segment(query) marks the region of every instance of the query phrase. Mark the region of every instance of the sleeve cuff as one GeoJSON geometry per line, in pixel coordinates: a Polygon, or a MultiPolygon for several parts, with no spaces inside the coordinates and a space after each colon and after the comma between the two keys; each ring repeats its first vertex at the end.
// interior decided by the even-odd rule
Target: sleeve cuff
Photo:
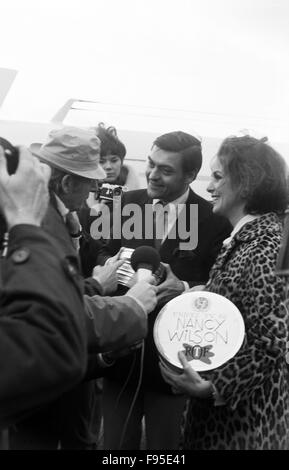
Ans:
{"type": "Polygon", "coordinates": [[[221,395],[219,393],[214,384],[212,382],[212,398],[214,402],[214,406],[217,407],[217,406],[221,406],[225,405],[225,402],[221,395]]]}
{"type": "Polygon", "coordinates": [[[110,358],[108,354],[104,353],[98,353],[97,355],[97,359],[98,365],[102,367],[103,368],[112,367],[110,366],[114,365],[115,361],[110,358]]]}
{"type": "Polygon", "coordinates": [[[143,304],[140,300],[133,296],[129,294],[124,294],[134,300],[139,306],[142,310],[145,316],[147,317],[147,312],[143,304]]]}

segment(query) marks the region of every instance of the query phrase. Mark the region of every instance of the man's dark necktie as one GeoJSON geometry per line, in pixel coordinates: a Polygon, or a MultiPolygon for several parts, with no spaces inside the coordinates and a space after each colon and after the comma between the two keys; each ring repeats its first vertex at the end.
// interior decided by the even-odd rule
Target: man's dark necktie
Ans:
{"type": "Polygon", "coordinates": [[[166,203],[164,202],[160,201],[154,205],[153,212],[153,225],[154,233],[153,231],[154,243],[154,247],[155,247],[157,251],[159,251],[163,240],[166,235],[167,235],[168,219],[168,212],[163,209],[166,205],[166,203]]]}

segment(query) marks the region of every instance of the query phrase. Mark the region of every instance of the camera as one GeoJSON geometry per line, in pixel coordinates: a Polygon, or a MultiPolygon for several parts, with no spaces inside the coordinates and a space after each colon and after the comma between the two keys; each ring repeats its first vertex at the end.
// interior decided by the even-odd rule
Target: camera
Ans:
{"type": "MultiPolygon", "coordinates": [[[[19,157],[19,153],[17,148],[13,147],[11,143],[4,138],[0,137],[0,146],[4,149],[4,153],[7,160],[7,170],[10,175],[15,173],[18,165],[19,157]]],[[[5,250],[5,245],[7,248],[7,240],[5,243],[5,233],[7,229],[6,223],[5,219],[3,215],[0,210],[0,249],[1,247],[0,253],[0,257],[4,256],[5,250]]]]}
{"type": "Polygon", "coordinates": [[[18,165],[19,157],[19,153],[18,148],[14,147],[10,142],[5,139],[1,137],[0,138],[0,146],[2,146],[4,150],[4,153],[6,157],[7,161],[7,170],[10,175],[15,173],[18,165]]]}
{"type": "Polygon", "coordinates": [[[122,195],[125,190],[126,192],[126,187],[124,186],[108,184],[109,183],[103,183],[101,187],[99,188],[98,197],[100,200],[113,201],[113,199],[117,197],[120,198],[122,195]]]}

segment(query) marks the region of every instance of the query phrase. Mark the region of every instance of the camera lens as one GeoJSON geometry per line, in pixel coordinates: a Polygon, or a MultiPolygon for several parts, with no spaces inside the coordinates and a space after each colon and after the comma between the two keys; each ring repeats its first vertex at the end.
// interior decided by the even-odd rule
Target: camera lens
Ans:
{"type": "Polygon", "coordinates": [[[7,160],[7,170],[9,174],[14,174],[16,170],[18,165],[19,155],[18,149],[12,146],[12,144],[4,138],[0,137],[0,146],[2,146],[7,160]]]}
{"type": "Polygon", "coordinates": [[[120,196],[122,191],[121,188],[115,188],[113,192],[113,196],[120,196]]]}

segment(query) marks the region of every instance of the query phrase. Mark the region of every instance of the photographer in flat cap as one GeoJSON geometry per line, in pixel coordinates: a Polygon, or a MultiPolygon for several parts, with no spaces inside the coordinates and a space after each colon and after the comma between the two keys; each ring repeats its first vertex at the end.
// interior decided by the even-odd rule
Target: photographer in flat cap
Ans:
{"type": "MultiPolygon", "coordinates": [[[[87,347],[82,293],[78,278],[70,272],[74,256],[69,259],[62,253],[60,243],[44,231],[40,226],[46,212],[49,198],[48,185],[51,170],[47,165],[43,165],[24,147],[19,148],[19,165],[18,154],[12,155],[15,149],[4,139],[0,138],[0,311],[0,359],[1,365],[0,408],[0,431],[27,415],[32,410],[56,398],[80,382],[84,375],[87,361],[87,347]],[[3,147],[8,151],[6,156],[3,147]]],[[[1,441],[0,432],[0,448],[8,448],[1,441]]]]}
{"type": "MultiPolygon", "coordinates": [[[[49,184],[50,194],[50,203],[43,224],[44,229],[61,243],[62,251],[66,256],[75,256],[76,240],[81,236],[76,219],[70,213],[81,208],[92,189],[97,189],[97,180],[105,177],[105,173],[99,165],[100,142],[93,130],[70,127],[51,131],[45,145],[32,144],[30,148],[34,154],[50,166],[52,170],[49,184]],[[65,223],[69,229],[65,231],[61,230],[65,223]]],[[[137,284],[129,290],[125,296],[111,297],[102,297],[117,288],[116,270],[122,262],[118,262],[111,266],[96,268],[91,279],[86,280],[84,285],[85,293],[86,319],[89,359],[86,379],[93,378],[93,369],[98,353],[124,348],[143,339],[147,330],[147,314],[156,306],[156,287],[146,283],[141,285],[137,284]]],[[[90,419],[95,405],[94,382],[87,380],[71,392],[19,425],[12,436],[12,448],[51,448],[88,449],[94,448],[96,436],[91,433],[90,419]]]]}

